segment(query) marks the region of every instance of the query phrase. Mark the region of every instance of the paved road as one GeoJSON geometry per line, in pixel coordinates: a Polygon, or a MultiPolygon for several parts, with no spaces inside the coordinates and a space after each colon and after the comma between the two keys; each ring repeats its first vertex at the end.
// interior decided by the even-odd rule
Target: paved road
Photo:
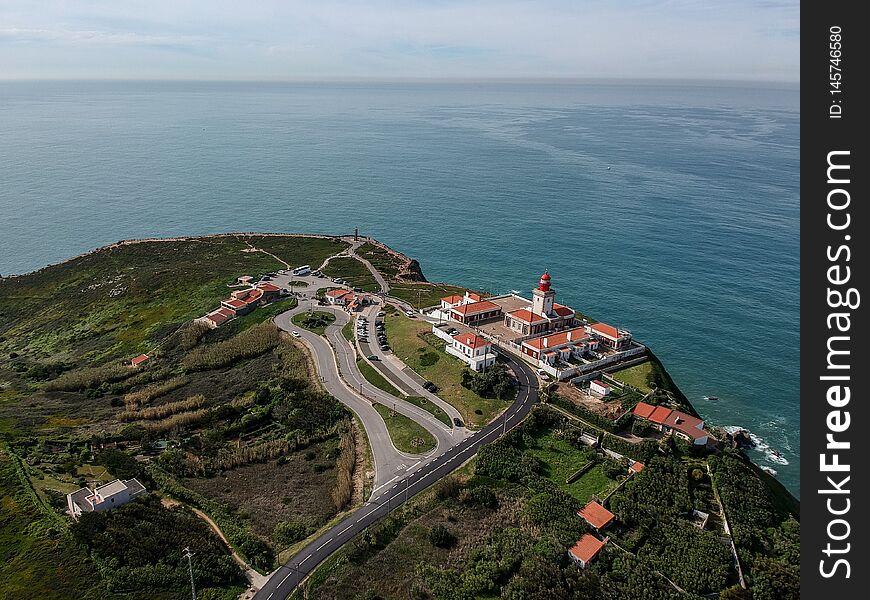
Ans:
{"type": "Polygon", "coordinates": [[[475,454],[482,444],[491,442],[523,420],[538,398],[538,381],[532,369],[520,360],[507,355],[508,361],[519,381],[519,390],[515,402],[496,421],[434,458],[427,464],[403,476],[398,476],[374,492],[371,499],[349,516],[310,543],[274,573],[269,580],[253,598],[259,600],[281,600],[287,597],[301,581],[331,554],[366,528],[373,524],[413,496],[447,475],[475,454]]]}
{"type": "MultiPolygon", "coordinates": [[[[378,357],[377,364],[368,361],[394,385],[406,394],[425,397],[445,412],[452,422],[454,418],[462,419],[461,413],[452,405],[422,387],[423,380],[416,373],[408,374],[406,365],[399,360],[391,351],[382,351],[377,343],[377,333],[376,329],[377,313],[381,310],[382,306],[376,305],[364,310],[362,314],[368,319],[368,335],[371,343],[360,343],[362,354],[367,357],[373,355],[378,357]]],[[[464,437],[469,433],[464,427],[454,428],[453,437],[464,437]]]]}
{"type": "Polygon", "coordinates": [[[341,329],[348,321],[348,315],[341,309],[317,305],[316,301],[300,298],[298,306],[277,316],[274,323],[287,332],[297,331],[311,350],[318,372],[327,391],[357,414],[366,430],[372,451],[375,472],[374,485],[376,490],[387,482],[415,467],[435,455],[443,452],[453,444],[452,428],[446,426],[429,412],[380,390],[366,381],[359,371],[353,349],[341,333],[341,329]],[[373,401],[379,402],[416,421],[435,437],[437,444],[436,448],[425,455],[417,455],[400,452],[393,445],[384,421],[373,405],[373,401]],[[293,316],[308,309],[334,313],[337,320],[325,329],[326,339],[303,328],[295,326],[291,320],[293,316]]]}

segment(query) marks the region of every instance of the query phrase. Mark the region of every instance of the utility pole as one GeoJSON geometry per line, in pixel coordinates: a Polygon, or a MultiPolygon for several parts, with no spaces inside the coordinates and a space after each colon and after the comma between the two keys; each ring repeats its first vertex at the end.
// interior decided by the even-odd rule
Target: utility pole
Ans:
{"type": "Polygon", "coordinates": [[[187,546],[184,550],[185,554],[183,556],[187,558],[189,566],[190,575],[191,581],[191,585],[192,599],[196,600],[196,592],[192,567],[192,558],[193,554],[187,546]]]}

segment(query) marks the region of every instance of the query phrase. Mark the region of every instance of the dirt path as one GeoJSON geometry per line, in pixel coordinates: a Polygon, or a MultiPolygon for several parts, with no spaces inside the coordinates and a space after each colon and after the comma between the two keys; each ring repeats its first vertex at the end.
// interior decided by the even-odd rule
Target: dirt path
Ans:
{"type": "MultiPolygon", "coordinates": [[[[252,592],[260,589],[264,583],[268,580],[268,576],[261,574],[249,566],[244,560],[233,548],[216,523],[206,514],[200,510],[194,507],[188,507],[200,518],[206,522],[209,526],[219,537],[228,549],[230,549],[232,558],[243,570],[246,578],[253,589],[248,591],[243,597],[248,597],[252,592]]],[[[160,501],[168,508],[184,504],[174,499],[164,498],[160,501]]]]}

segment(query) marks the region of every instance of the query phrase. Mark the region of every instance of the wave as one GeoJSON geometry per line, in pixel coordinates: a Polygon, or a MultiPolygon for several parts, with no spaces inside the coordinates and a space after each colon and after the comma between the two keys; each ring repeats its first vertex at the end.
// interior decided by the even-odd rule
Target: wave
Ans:
{"type": "Polygon", "coordinates": [[[751,439],[755,445],[752,449],[757,452],[762,453],[769,462],[784,466],[789,465],[789,461],[775,448],[771,446],[768,442],[756,434],[743,427],[737,426],[725,426],[720,428],[729,433],[733,434],[740,430],[744,430],[748,432],[751,439]]]}

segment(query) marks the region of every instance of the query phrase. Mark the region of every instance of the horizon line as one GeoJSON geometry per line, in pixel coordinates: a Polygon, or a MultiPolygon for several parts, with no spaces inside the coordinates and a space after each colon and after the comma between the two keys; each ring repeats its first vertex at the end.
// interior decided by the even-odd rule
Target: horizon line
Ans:
{"type": "Polygon", "coordinates": [[[381,77],[355,76],[299,77],[283,79],[265,78],[171,78],[159,77],[149,78],[105,77],[0,77],[0,82],[14,82],[101,83],[244,83],[271,84],[306,83],[511,83],[654,83],[705,84],[757,84],[799,86],[801,80],[785,79],[708,78],[642,77],[591,77],[547,76],[501,76],[479,77],[461,76],[439,77],[381,77]]]}

